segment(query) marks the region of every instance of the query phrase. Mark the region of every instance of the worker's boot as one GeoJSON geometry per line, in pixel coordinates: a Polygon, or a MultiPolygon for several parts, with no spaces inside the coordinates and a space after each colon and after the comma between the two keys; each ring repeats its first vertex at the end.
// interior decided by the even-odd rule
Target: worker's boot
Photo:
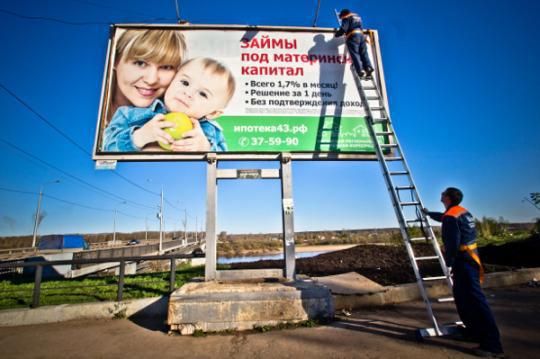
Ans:
{"type": "Polygon", "coordinates": [[[505,354],[501,352],[499,353],[488,351],[483,349],[479,347],[479,348],[474,349],[474,354],[479,357],[490,358],[506,358],[505,354]]]}
{"type": "Polygon", "coordinates": [[[372,77],[372,75],[374,71],[374,69],[370,67],[365,70],[366,75],[366,79],[371,79],[372,77]]]}
{"type": "Polygon", "coordinates": [[[364,79],[366,75],[366,73],[362,70],[361,69],[358,73],[358,77],[361,79],[364,79]]]}

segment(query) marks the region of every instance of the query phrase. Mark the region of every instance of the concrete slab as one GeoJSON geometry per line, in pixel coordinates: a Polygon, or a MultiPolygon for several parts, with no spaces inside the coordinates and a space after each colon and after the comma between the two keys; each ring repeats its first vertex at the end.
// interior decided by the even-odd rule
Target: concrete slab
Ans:
{"type": "Polygon", "coordinates": [[[315,282],[323,284],[329,288],[333,294],[344,295],[354,295],[376,293],[381,292],[385,290],[384,286],[381,285],[355,272],[350,272],[342,274],[312,278],[315,282]]]}
{"type": "MultiPolygon", "coordinates": [[[[141,359],[146,358],[173,359],[185,358],[208,359],[225,358],[242,359],[279,358],[324,359],[369,358],[374,359],[393,358],[398,359],[474,359],[471,349],[479,344],[459,341],[454,338],[433,338],[420,343],[415,340],[415,328],[424,327],[428,321],[422,300],[384,308],[363,309],[353,312],[351,316],[339,316],[330,324],[313,328],[301,328],[255,333],[242,332],[202,337],[167,335],[167,328],[162,326],[161,316],[144,321],[89,319],[59,323],[0,328],[0,345],[2,358],[32,358],[51,359],[74,358],[80,359],[111,358],[141,359]]],[[[521,286],[485,291],[500,329],[505,351],[511,359],[537,359],[540,351],[540,288],[521,286]]],[[[442,320],[451,320],[455,311],[452,303],[443,303],[438,314],[443,315],[442,320]]]]}
{"type": "Polygon", "coordinates": [[[255,282],[231,283],[214,282],[188,283],[170,295],[167,322],[172,331],[177,331],[183,334],[191,334],[196,330],[202,330],[206,332],[212,332],[228,330],[248,330],[258,326],[274,325],[287,322],[297,322],[310,319],[333,317],[334,309],[330,290],[324,286],[310,281],[300,281],[279,283],[255,282]]]}
{"type": "MultiPolygon", "coordinates": [[[[382,306],[417,300],[421,298],[417,283],[409,283],[400,285],[383,287],[382,291],[372,293],[348,295],[338,294],[333,294],[335,310],[382,306]]],[[[525,283],[536,278],[540,278],[540,268],[527,268],[512,271],[489,273],[485,275],[485,281],[482,287],[485,289],[509,286],[525,283]]],[[[446,283],[432,283],[426,286],[427,293],[430,298],[438,298],[448,296],[451,294],[446,283]]]]}

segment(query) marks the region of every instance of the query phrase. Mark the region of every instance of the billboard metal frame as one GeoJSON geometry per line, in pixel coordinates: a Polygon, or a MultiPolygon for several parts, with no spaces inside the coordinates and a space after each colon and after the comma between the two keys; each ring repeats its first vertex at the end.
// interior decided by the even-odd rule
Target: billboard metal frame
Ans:
{"type": "MultiPolygon", "coordinates": [[[[110,83],[112,67],[111,63],[114,38],[117,29],[167,29],[190,30],[231,30],[254,31],[269,31],[334,33],[334,28],[306,27],[260,26],[238,25],[213,25],[171,24],[111,24],[107,50],[107,56],[105,64],[99,110],[97,121],[92,159],[100,161],[109,161],[136,162],[143,161],[147,162],[158,161],[208,161],[209,155],[219,161],[271,161],[280,160],[283,152],[238,152],[222,153],[218,152],[170,153],[164,153],[148,152],[144,154],[102,152],[98,150],[101,121],[108,109],[108,104],[103,101],[108,98],[112,84],[110,83]]],[[[340,152],[313,152],[290,152],[290,160],[315,161],[330,160],[377,161],[376,153],[340,152]]],[[[377,30],[366,30],[365,32],[370,38],[377,75],[378,83],[385,106],[388,110],[388,103],[378,35],[377,30]]]]}

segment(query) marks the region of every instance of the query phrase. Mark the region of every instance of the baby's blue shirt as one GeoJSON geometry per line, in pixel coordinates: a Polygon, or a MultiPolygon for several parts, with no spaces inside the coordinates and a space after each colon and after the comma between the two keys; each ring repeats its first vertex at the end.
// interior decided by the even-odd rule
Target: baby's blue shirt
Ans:
{"type": "MultiPolygon", "coordinates": [[[[132,152],[142,150],[133,144],[133,132],[137,129],[141,127],[156,115],[168,113],[165,106],[161,100],[157,99],[147,108],[142,108],[130,106],[123,106],[118,108],[105,130],[102,148],[104,152],[132,152]]],[[[201,127],[211,146],[210,152],[223,152],[227,151],[227,147],[222,129],[217,122],[203,118],[199,120],[201,127]]]]}

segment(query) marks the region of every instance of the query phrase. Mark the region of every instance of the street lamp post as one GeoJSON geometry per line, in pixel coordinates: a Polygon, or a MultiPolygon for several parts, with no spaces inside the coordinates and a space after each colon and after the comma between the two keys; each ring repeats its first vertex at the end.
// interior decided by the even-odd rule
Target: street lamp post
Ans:
{"type": "Polygon", "coordinates": [[[113,226],[113,237],[112,244],[115,245],[116,241],[116,229],[117,215],[118,209],[117,211],[117,206],[121,204],[125,204],[126,202],[127,201],[122,201],[117,204],[114,209],[113,226]]]}
{"type": "Polygon", "coordinates": [[[41,205],[43,194],[43,189],[46,184],[59,183],[60,181],[61,180],[57,180],[53,181],[47,182],[41,185],[39,194],[38,199],[37,208],[35,216],[34,228],[33,231],[32,248],[35,248],[36,245],[37,235],[40,220],[39,222],[41,205]]]}
{"type": "Polygon", "coordinates": [[[114,210],[113,225],[113,235],[112,244],[115,245],[116,239],[116,220],[117,214],[117,210],[116,206],[114,210]]]}
{"type": "Polygon", "coordinates": [[[199,242],[198,241],[198,216],[196,216],[195,219],[195,243],[199,242]]]}
{"type": "Polygon", "coordinates": [[[184,230],[184,240],[187,245],[187,209],[184,209],[184,218],[183,222],[184,230]]]}
{"type": "Polygon", "coordinates": [[[145,217],[145,243],[149,242],[148,241],[148,220],[146,215],[145,217]]]}

